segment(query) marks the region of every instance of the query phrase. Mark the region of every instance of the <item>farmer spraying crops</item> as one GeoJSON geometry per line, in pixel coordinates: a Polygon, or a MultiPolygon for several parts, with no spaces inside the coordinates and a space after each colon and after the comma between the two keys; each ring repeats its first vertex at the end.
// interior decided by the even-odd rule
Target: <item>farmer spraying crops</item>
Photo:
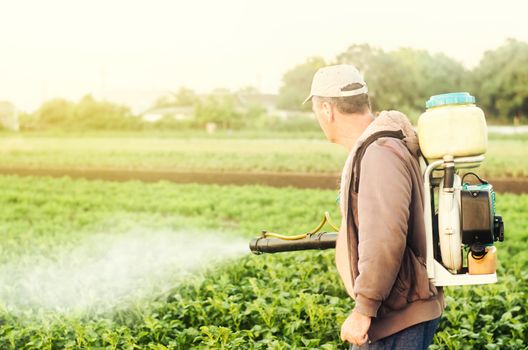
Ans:
{"type": "Polygon", "coordinates": [[[477,168],[484,160],[487,149],[487,126],[484,113],[475,103],[475,97],[467,92],[456,92],[431,96],[425,104],[426,110],[418,119],[416,133],[407,117],[396,111],[383,112],[376,118],[372,115],[367,86],[357,69],[349,65],[338,65],[319,69],[313,79],[311,92],[305,102],[312,100],[312,108],[326,136],[331,142],[343,145],[349,153],[342,172],[339,199],[342,221],[339,228],[331,222],[328,211],[314,230],[294,236],[265,231],[250,242],[250,250],[256,254],[315,249],[336,249],[336,265],[347,292],[355,301],[354,308],[341,327],[341,340],[351,342],[351,348],[425,349],[431,343],[445,305],[442,286],[483,285],[497,283],[497,249],[493,242],[504,242],[504,222],[496,210],[496,196],[492,185],[474,172],[458,173],[461,169],[477,168]],[[335,232],[319,232],[327,222],[335,232]],[[466,178],[476,178],[476,183],[465,182],[466,178]]]}
{"type": "Polygon", "coordinates": [[[442,287],[436,287],[428,278],[425,262],[426,252],[426,235],[424,225],[424,187],[420,170],[418,138],[408,118],[398,111],[383,111],[375,118],[371,111],[367,85],[358,70],[350,65],[335,65],[319,69],[313,78],[310,95],[305,101],[312,100],[312,108],[322,129],[329,141],[343,146],[350,152],[342,171],[339,198],[342,221],[336,244],[336,265],[346,291],[355,302],[354,308],[341,326],[341,339],[350,343],[352,349],[426,349],[431,342],[445,307],[442,287]]]}

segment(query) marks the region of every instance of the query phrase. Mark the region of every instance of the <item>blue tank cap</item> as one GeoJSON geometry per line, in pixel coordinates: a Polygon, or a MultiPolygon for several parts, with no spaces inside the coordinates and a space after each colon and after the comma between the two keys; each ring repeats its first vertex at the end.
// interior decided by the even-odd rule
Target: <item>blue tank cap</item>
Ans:
{"type": "Polygon", "coordinates": [[[458,92],[454,93],[450,93],[431,96],[429,100],[426,103],[426,108],[430,108],[444,105],[459,104],[470,104],[475,103],[475,97],[471,95],[467,92],[458,92]]]}

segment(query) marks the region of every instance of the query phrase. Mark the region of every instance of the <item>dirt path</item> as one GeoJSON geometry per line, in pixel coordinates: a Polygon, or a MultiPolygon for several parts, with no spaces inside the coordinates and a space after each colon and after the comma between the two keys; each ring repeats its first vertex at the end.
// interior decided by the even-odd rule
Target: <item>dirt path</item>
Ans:
{"type": "MultiPolygon", "coordinates": [[[[339,174],[284,173],[270,172],[260,172],[256,173],[242,172],[198,171],[167,171],[145,170],[120,170],[98,169],[63,169],[7,168],[0,168],[0,175],[35,176],[40,176],[82,178],[95,180],[124,181],[137,180],[147,182],[154,182],[163,180],[178,183],[196,183],[205,184],[264,185],[276,187],[285,187],[290,186],[298,188],[338,189],[339,174]]],[[[497,192],[528,193],[528,178],[519,178],[517,179],[488,179],[497,192]]]]}

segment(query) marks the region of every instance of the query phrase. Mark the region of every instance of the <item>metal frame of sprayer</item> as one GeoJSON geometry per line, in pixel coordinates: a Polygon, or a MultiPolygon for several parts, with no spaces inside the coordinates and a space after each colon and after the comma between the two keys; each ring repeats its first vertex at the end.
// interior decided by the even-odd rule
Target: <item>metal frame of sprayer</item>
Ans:
{"type": "MultiPolygon", "coordinates": [[[[424,217],[426,232],[427,256],[426,265],[429,279],[437,286],[475,285],[497,283],[497,273],[485,274],[467,274],[467,268],[462,268],[462,255],[464,243],[468,245],[470,240],[480,240],[489,244],[496,240],[503,241],[503,225],[501,216],[495,217],[494,206],[494,193],[491,192],[489,215],[492,219],[491,226],[491,237],[481,238],[477,234],[464,239],[464,227],[461,227],[461,221],[463,217],[460,192],[468,188],[467,184],[462,184],[460,178],[456,173],[456,169],[478,167],[485,158],[483,155],[467,157],[454,157],[446,154],[443,159],[435,160],[426,166],[424,158],[420,156],[420,160],[424,182],[424,217]],[[433,221],[433,214],[435,210],[434,199],[431,195],[436,187],[438,187],[438,215],[437,226],[433,221]],[[443,175],[439,177],[433,177],[434,170],[443,170],[443,175]],[[445,267],[451,263],[458,266],[450,269],[445,267]],[[438,254],[436,249],[440,244],[442,252],[438,254]],[[438,259],[442,260],[444,264],[440,263],[438,259]]],[[[480,246],[479,241],[475,245],[480,246]]],[[[482,216],[481,220],[486,220],[482,216]]]]}

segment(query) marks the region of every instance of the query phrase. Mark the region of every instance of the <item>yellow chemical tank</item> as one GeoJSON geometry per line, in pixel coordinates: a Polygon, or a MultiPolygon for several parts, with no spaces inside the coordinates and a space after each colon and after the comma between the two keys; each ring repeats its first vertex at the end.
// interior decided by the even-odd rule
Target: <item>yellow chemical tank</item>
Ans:
{"type": "Polygon", "coordinates": [[[487,149],[487,126],[483,111],[475,105],[475,98],[466,92],[459,92],[432,96],[426,103],[427,110],[418,118],[418,135],[421,152],[429,161],[442,158],[445,154],[457,157],[483,155],[487,149]]]}

